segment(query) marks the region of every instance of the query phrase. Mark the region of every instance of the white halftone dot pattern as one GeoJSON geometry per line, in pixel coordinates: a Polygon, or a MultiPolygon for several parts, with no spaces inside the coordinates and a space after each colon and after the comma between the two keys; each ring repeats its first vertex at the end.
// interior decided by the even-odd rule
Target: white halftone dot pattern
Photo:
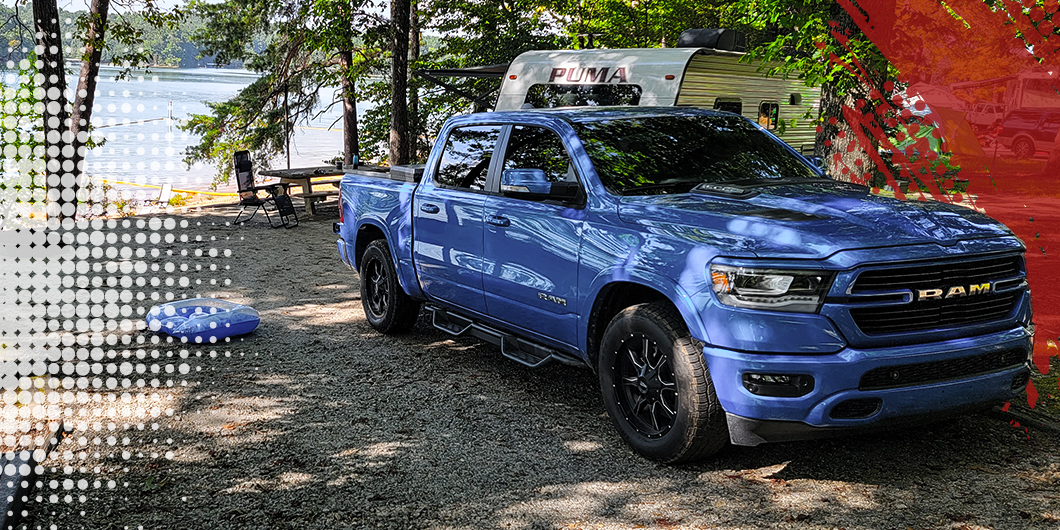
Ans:
{"type": "Polygon", "coordinates": [[[202,369],[194,360],[204,355],[201,351],[173,350],[174,338],[146,331],[142,316],[158,301],[208,296],[199,286],[230,282],[215,275],[228,268],[215,260],[232,254],[223,245],[224,238],[172,218],[81,220],[54,234],[74,245],[63,256],[40,260],[4,259],[0,264],[3,305],[0,362],[1,441],[7,446],[28,446],[38,460],[43,459],[48,427],[63,422],[68,435],[44,464],[70,478],[38,483],[39,503],[90,503],[98,496],[129,485],[108,477],[128,470],[121,467],[122,462],[179,458],[180,448],[152,436],[180,408],[180,389],[188,383],[183,377],[202,369]],[[18,342],[7,348],[11,335],[18,342]]]}

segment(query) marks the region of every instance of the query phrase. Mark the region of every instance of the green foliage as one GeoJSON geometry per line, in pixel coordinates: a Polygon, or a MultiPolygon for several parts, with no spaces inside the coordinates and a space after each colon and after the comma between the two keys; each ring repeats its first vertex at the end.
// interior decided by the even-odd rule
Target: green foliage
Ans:
{"type": "Polygon", "coordinates": [[[692,28],[720,27],[720,20],[718,15],[720,0],[700,2],[688,0],[556,0],[549,5],[556,17],[565,21],[564,33],[573,38],[579,35],[596,34],[593,40],[595,47],[618,48],[670,47],[676,46],[681,31],[692,28]]]}
{"type": "Polygon", "coordinates": [[[229,0],[222,3],[193,2],[188,9],[206,23],[192,36],[205,55],[214,55],[216,63],[224,65],[243,60],[245,68],[265,74],[229,101],[210,104],[210,115],[193,115],[184,128],[201,136],[200,144],[187,148],[185,162],[208,161],[218,167],[215,182],[229,182],[232,155],[236,150],[250,150],[258,167],[267,167],[269,160],[284,149],[288,132],[298,123],[305,123],[318,112],[320,88],[339,85],[344,77],[355,79],[365,75],[374,65],[376,50],[367,44],[380,39],[379,20],[370,11],[371,3],[343,0],[303,0],[292,2],[272,0],[229,0]],[[342,51],[353,51],[353,63],[344,69],[336,55],[342,51]]]}
{"type": "MultiPolygon", "coordinates": [[[[105,36],[103,63],[136,66],[196,67],[206,62],[198,58],[198,49],[191,42],[191,35],[202,27],[204,23],[201,18],[174,10],[165,11],[159,8],[156,0],[146,1],[122,11],[115,11],[123,7],[113,3],[105,36]]],[[[29,5],[11,7],[0,4],[0,37],[7,48],[7,58],[16,62],[28,56],[34,46],[32,27],[32,14],[29,5]]],[[[67,11],[59,9],[66,59],[82,59],[77,52],[83,45],[89,14],[85,11],[67,11]]]]}
{"type": "Polygon", "coordinates": [[[82,188],[81,201],[87,207],[78,215],[85,219],[89,219],[113,217],[129,217],[135,215],[144,202],[136,199],[132,194],[121,190],[101,179],[89,178],[86,186],[82,188]]]}
{"type": "Polygon", "coordinates": [[[843,35],[834,25],[842,10],[834,0],[736,0],[727,11],[723,21],[746,26],[753,30],[749,50],[750,59],[776,62],[767,72],[771,74],[799,73],[809,87],[832,83],[841,94],[859,89],[864,85],[844,65],[853,64],[855,59],[873,79],[881,84],[885,79],[893,79],[897,73],[875,45],[854,28],[853,35],[843,35]],[[834,55],[839,61],[830,60],[834,55]]]}
{"type": "MultiPolygon", "coordinates": [[[[420,4],[420,20],[425,22],[423,31],[443,36],[421,38],[424,50],[419,58],[410,65],[410,70],[445,68],[456,68],[508,63],[524,51],[567,48],[573,43],[571,38],[557,31],[558,18],[545,9],[546,5],[537,0],[515,0],[501,3],[479,0],[434,0],[420,4]]],[[[419,113],[410,119],[418,159],[422,161],[428,152],[433,138],[447,117],[482,109],[465,98],[443,89],[414,76],[410,81],[410,90],[415,89],[419,95],[419,113]]],[[[361,145],[362,159],[386,162],[390,120],[389,71],[383,77],[363,90],[362,95],[376,105],[362,116],[361,145]]],[[[500,85],[500,79],[445,78],[445,82],[473,95],[483,95],[483,99],[492,105],[500,85]]]]}
{"type": "Polygon", "coordinates": [[[181,207],[186,206],[190,203],[192,196],[191,194],[176,194],[169,199],[167,204],[172,207],[181,207]]]}
{"type": "MultiPolygon", "coordinates": [[[[198,58],[198,50],[191,42],[191,35],[204,25],[200,18],[175,11],[171,12],[136,12],[112,16],[107,30],[106,39],[110,45],[104,51],[103,62],[120,65],[125,64],[145,66],[193,67],[202,65],[203,61],[198,58]]],[[[85,16],[78,19],[79,26],[88,20],[85,16]]]]}
{"type": "Polygon", "coordinates": [[[3,154],[2,167],[0,171],[0,203],[43,203],[46,195],[43,123],[44,105],[42,101],[44,91],[34,83],[36,56],[31,54],[18,62],[17,76],[11,72],[0,87],[0,150],[3,154]]]}
{"type": "Polygon", "coordinates": [[[254,163],[259,167],[267,167],[269,154],[281,151],[285,143],[284,111],[282,103],[276,104],[275,99],[282,99],[282,85],[278,87],[273,76],[260,77],[230,100],[218,103],[207,103],[212,113],[205,115],[191,115],[182,128],[201,137],[200,143],[186,148],[186,160],[190,163],[197,160],[212,161],[219,167],[216,182],[228,182],[229,163],[236,151],[249,150],[255,158],[254,163]],[[257,109],[257,112],[248,112],[247,109],[257,109]]]}

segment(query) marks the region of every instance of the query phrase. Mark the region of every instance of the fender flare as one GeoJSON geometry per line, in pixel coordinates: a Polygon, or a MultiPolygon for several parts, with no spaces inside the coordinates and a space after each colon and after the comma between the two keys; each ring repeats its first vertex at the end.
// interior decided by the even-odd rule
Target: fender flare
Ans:
{"type": "Polygon", "coordinates": [[[684,320],[692,337],[709,344],[706,328],[691,295],[696,293],[689,293],[675,280],[644,269],[621,270],[621,279],[615,279],[616,273],[621,268],[616,266],[600,271],[590,284],[587,295],[583,300],[580,313],[585,319],[580,328],[579,344],[583,351],[588,351],[588,319],[603,289],[612,283],[631,283],[643,286],[660,293],[674,305],[684,320]]]}
{"type": "MultiPolygon", "coordinates": [[[[361,253],[357,251],[362,242],[359,239],[363,229],[370,226],[383,234],[383,238],[387,243],[388,249],[396,269],[399,286],[409,295],[415,298],[421,298],[422,294],[413,271],[405,270],[396,253],[396,244],[393,236],[381,220],[373,217],[362,217],[353,234],[353,245],[354,253],[353,260],[355,268],[359,271],[361,253]]],[[[368,241],[363,244],[367,246],[368,241]]]]}

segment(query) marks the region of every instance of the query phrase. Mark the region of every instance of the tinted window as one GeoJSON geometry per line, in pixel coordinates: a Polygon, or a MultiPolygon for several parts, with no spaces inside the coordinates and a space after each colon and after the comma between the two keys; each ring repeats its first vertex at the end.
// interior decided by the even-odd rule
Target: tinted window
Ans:
{"type": "Polygon", "coordinates": [[[1007,116],[1004,121],[1004,128],[1003,133],[1014,132],[1017,130],[1023,130],[1036,128],[1044,113],[1040,111],[1016,111],[1007,116]]]}
{"type": "Polygon", "coordinates": [[[736,98],[716,98],[713,108],[716,110],[720,110],[730,112],[737,114],[742,114],[742,104],[740,99],[736,98]]]}
{"type": "Polygon", "coordinates": [[[726,115],[662,116],[631,119],[590,121],[576,124],[576,128],[603,184],[615,194],[685,192],[700,183],[767,183],[784,179],[811,179],[827,181],[784,146],[759,130],[751,123],[741,117],[726,115]]]}
{"type": "Polygon", "coordinates": [[[762,102],[759,109],[758,124],[763,127],[769,130],[774,130],[778,127],[779,113],[779,104],[774,102],[762,102]]]}
{"type": "Polygon", "coordinates": [[[502,191],[507,190],[528,191],[536,193],[548,193],[551,182],[573,181],[577,180],[568,154],[559,136],[554,132],[548,129],[530,126],[515,126],[508,144],[503,167],[502,179],[502,191]]]}
{"type": "Polygon", "coordinates": [[[574,106],[638,106],[641,95],[641,89],[638,85],[622,84],[534,84],[528,91],[524,103],[530,103],[536,108],[548,108],[574,106]]]}
{"type": "Polygon", "coordinates": [[[455,128],[448,137],[434,181],[438,186],[478,190],[484,190],[489,166],[500,130],[500,125],[455,128]]]}

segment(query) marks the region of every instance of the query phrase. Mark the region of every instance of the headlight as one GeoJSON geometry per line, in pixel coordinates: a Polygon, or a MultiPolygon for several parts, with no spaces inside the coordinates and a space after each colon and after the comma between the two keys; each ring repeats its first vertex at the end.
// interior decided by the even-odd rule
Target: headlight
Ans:
{"type": "Polygon", "coordinates": [[[713,264],[709,268],[714,291],[720,302],[726,305],[737,307],[766,310],[811,313],[817,312],[831,284],[834,273],[819,271],[797,270],[759,269],[713,264]]]}

